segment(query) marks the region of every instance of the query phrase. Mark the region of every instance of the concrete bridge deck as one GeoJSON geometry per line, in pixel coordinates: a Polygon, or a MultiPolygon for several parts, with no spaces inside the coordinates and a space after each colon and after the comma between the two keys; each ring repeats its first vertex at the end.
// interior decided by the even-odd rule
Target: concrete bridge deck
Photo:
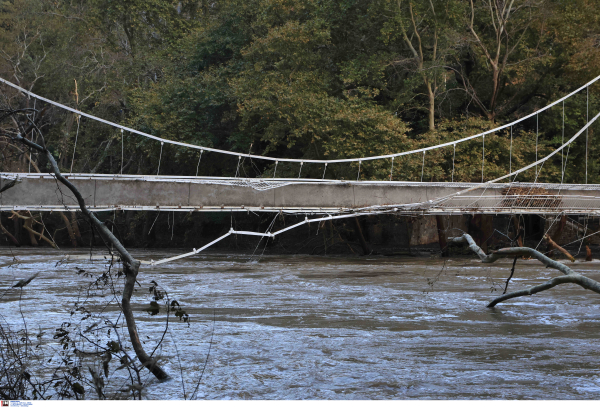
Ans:
{"type": "MultiPolygon", "coordinates": [[[[474,183],[448,183],[384,181],[350,181],[295,179],[259,179],[89,174],[64,174],[80,191],[91,210],[209,211],[274,211],[310,213],[336,213],[354,211],[376,206],[391,205],[405,205],[396,209],[402,212],[425,214],[454,213],[482,213],[501,214],[524,213],[563,213],[600,215],[600,185],[560,184],[534,184],[544,189],[544,195],[511,198],[502,193],[510,184],[492,184],[440,202],[431,202],[479,185],[474,183]]],[[[15,177],[21,182],[0,194],[0,210],[68,211],[79,209],[76,200],[67,188],[59,184],[51,174],[0,173],[0,189],[15,177]]],[[[521,188],[535,185],[522,183],[521,188]]]]}

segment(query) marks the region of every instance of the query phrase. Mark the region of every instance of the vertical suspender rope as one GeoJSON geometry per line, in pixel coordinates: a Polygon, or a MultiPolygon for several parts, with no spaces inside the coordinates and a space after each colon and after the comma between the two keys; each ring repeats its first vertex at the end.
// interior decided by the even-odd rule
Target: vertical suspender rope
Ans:
{"type": "Polygon", "coordinates": [[[513,139],[513,133],[512,126],[510,126],[510,141],[509,160],[509,173],[512,173],[512,157],[513,139]]]}
{"type": "Polygon", "coordinates": [[[196,177],[198,176],[199,168],[199,167],[201,160],[203,152],[203,149],[200,150],[199,160],[197,166],[196,177]]]}
{"type": "Polygon", "coordinates": [[[390,176],[389,180],[392,181],[393,175],[394,158],[395,157],[392,157],[391,167],[390,176]]]}
{"type": "Polygon", "coordinates": [[[483,184],[484,178],[484,172],[485,154],[485,134],[482,138],[482,158],[481,177],[481,181],[483,184]]]}
{"type": "Polygon", "coordinates": [[[278,160],[277,162],[276,160],[275,165],[273,177],[274,179],[275,177],[278,164],[278,160]]]}
{"type": "MultiPolygon", "coordinates": [[[[562,185],[564,181],[565,171],[566,163],[563,163],[562,167],[561,168],[561,185],[562,185]]],[[[568,153],[570,149],[570,143],[569,146],[567,153],[566,159],[568,160],[568,153]]]]}
{"type": "Polygon", "coordinates": [[[238,156],[238,162],[236,170],[235,177],[236,179],[238,176],[240,167],[242,156],[238,156]]]}
{"type": "Polygon", "coordinates": [[[74,163],[74,159],[75,155],[77,142],[79,129],[81,117],[79,114],[77,117],[77,127],[76,136],[75,140],[73,153],[71,166],[70,169],[70,173],[72,173],[74,163]]]}
{"type": "Polygon", "coordinates": [[[425,152],[426,151],[423,151],[422,164],[421,183],[422,181],[423,183],[424,169],[425,152]]]}
{"type": "Polygon", "coordinates": [[[454,178],[455,166],[455,159],[456,147],[456,143],[454,143],[453,146],[453,152],[452,167],[451,180],[453,183],[454,178]]]}
{"type": "Polygon", "coordinates": [[[161,148],[159,158],[158,168],[157,171],[157,175],[159,175],[161,161],[163,148],[164,142],[161,142],[161,148]]]}
{"type": "MultiPolygon", "coordinates": [[[[30,147],[29,149],[29,168],[28,172],[31,173],[31,164],[33,157],[33,151],[30,147]]],[[[35,128],[31,133],[31,141],[33,144],[34,140],[34,136],[35,128]]]]}
{"type": "MultiPolygon", "coordinates": [[[[29,152],[29,163],[28,172],[31,173],[32,152],[31,148],[30,147],[29,152]]],[[[32,116],[32,122],[35,123],[35,111],[37,99],[35,97],[34,99],[34,112],[32,116]]],[[[32,130],[31,135],[31,141],[33,144],[33,140],[34,130],[32,130]]]]}
{"type": "MultiPolygon", "coordinates": [[[[536,114],[536,143],[535,156],[535,160],[537,163],[538,159],[538,148],[539,128],[539,114],[536,114]]],[[[535,170],[536,176],[536,180],[538,176],[538,168],[537,164],[536,164],[535,170]]]]}
{"type": "Polygon", "coordinates": [[[300,178],[303,165],[303,162],[301,162],[299,172],[298,178],[300,178]]]}
{"type": "MultiPolygon", "coordinates": [[[[564,101],[562,103],[562,138],[561,145],[564,145],[565,122],[565,118],[564,101]]],[[[562,149],[561,152],[561,184],[564,177],[564,165],[565,167],[564,160],[564,149],[562,149]]]]}
{"type": "Polygon", "coordinates": [[[359,160],[358,163],[358,170],[357,181],[359,181],[360,176],[361,160],[359,160]]]}
{"type": "Polygon", "coordinates": [[[122,151],[121,169],[120,173],[121,175],[123,174],[124,158],[124,133],[122,128],[121,130],[122,147],[122,151]]]}
{"type": "MultiPolygon", "coordinates": [[[[590,128],[586,128],[586,134],[585,163],[585,182],[587,185],[588,181],[588,129],[590,128]]],[[[589,89],[586,85],[586,124],[589,123],[589,89]]]]}
{"type": "Polygon", "coordinates": [[[323,174],[322,179],[324,179],[327,167],[327,163],[326,162],[324,166],[324,170],[323,174]]]}

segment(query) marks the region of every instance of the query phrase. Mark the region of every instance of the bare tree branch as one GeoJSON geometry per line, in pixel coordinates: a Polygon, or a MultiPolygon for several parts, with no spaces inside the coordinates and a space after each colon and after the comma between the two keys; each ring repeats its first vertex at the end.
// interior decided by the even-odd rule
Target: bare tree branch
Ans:
{"type": "Polygon", "coordinates": [[[73,193],[79,204],[81,211],[91,222],[105,242],[111,244],[118,252],[123,262],[125,273],[125,283],[122,295],[122,300],[121,304],[127,325],[132,345],[137,356],[142,365],[146,367],[153,374],[160,380],[164,380],[168,378],[167,374],[156,362],[156,360],[147,355],[141,343],[138,332],[130,301],[132,296],[138,272],[141,263],[130,254],[121,243],[99,219],[88,209],[82,196],[76,187],[61,174],[57,163],[50,151],[46,147],[43,136],[40,131],[40,146],[24,137],[30,130],[37,129],[37,125],[28,118],[30,122],[29,127],[13,138],[25,145],[46,155],[55,177],[73,193]]]}
{"type": "Polygon", "coordinates": [[[499,303],[517,297],[531,295],[547,290],[561,284],[572,283],[600,294],[600,283],[587,277],[575,272],[565,265],[549,258],[535,249],[524,247],[517,247],[505,248],[492,252],[487,256],[479,246],[478,246],[469,234],[464,234],[459,237],[448,238],[455,243],[467,243],[470,249],[478,255],[483,263],[492,263],[502,258],[518,256],[529,256],[538,260],[548,268],[552,268],[557,270],[565,275],[554,278],[542,284],[526,289],[506,294],[498,297],[488,304],[487,307],[493,307],[499,303]]]}
{"type": "Polygon", "coordinates": [[[555,249],[559,251],[565,255],[571,262],[575,262],[575,258],[565,249],[557,244],[546,234],[545,234],[543,238],[551,249],[555,249]]]}

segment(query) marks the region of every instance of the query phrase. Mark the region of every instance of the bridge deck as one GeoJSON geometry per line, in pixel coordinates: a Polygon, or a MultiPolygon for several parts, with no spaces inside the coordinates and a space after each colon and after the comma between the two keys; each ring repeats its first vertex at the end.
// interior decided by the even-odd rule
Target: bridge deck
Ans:
{"type": "MultiPolygon", "coordinates": [[[[550,184],[519,184],[520,188],[533,186],[543,189],[543,195],[506,195],[505,190],[516,184],[492,184],[461,194],[456,194],[482,184],[465,183],[378,181],[349,181],[294,179],[259,179],[88,174],[64,174],[79,189],[90,209],[97,211],[107,210],[220,211],[277,211],[307,213],[336,213],[368,209],[378,210],[387,205],[397,206],[396,211],[423,214],[456,213],[486,213],[501,214],[524,213],[563,213],[600,215],[600,185],[550,184]],[[440,199],[454,194],[450,199],[440,199]]],[[[18,184],[0,194],[0,210],[68,211],[79,209],[75,197],[50,174],[1,173],[0,188],[12,179],[19,178],[18,184]]]]}

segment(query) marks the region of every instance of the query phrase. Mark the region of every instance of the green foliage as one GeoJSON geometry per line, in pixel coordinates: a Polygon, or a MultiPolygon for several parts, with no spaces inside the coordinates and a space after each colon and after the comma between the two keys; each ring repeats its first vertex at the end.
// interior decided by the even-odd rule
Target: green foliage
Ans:
{"type": "MultiPolygon", "coordinates": [[[[87,2],[32,0],[15,0],[0,2],[0,40],[2,44],[0,74],[52,99],[158,136],[199,145],[267,155],[311,159],[355,158],[387,154],[458,139],[530,113],[599,74],[598,7],[595,1],[516,0],[499,34],[493,1],[466,2],[458,0],[402,1],[226,0],[217,3],[162,0],[95,0],[87,2]]],[[[49,142],[62,169],[84,172],[127,173],[156,173],[161,143],[128,134],[123,135],[124,157],[121,162],[121,134],[104,125],[55,110],[47,112],[49,142]]],[[[537,137],[539,158],[562,142],[562,111],[557,107],[539,117],[537,133],[535,119],[513,128],[512,169],[534,161],[537,137]]],[[[510,166],[510,135],[504,133],[486,136],[484,179],[503,175],[510,166]]],[[[453,179],[468,181],[481,180],[481,141],[458,145],[453,179]]],[[[160,173],[195,175],[200,152],[164,145],[160,173]]],[[[452,180],[452,148],[426,153],[423,180],[452,180]]],[[[584,94],[566,103],[565,137],[570,137],[585,123],[587,106],[584,94]]],[[[584,182],[586,145],[579,141],[570,147],[565,177],[570,182],[584,182]]],[[[204,153],[199,175],[231,175],[236,172],[237,160],[204,153]]],[[[421,180],[422,157],[405,156],[394,161],[394,179],[421,180]]],[[[361,179],[389,179],[391,159],[361,163],[361,179]]],[[[358,164],[335,164],[326,169],[326,177],[356,179],[358,164]]],[[[274,163],[243,162],[240,169],[246,176],[273,175],[274,163]]],[[[538,174],[541,180],[556,181],[563,176],[559,162],[553,160],[538,174]]],[[[600,156],[591,128],[586,151],[591,163],[600,156]]],[[[277,175],[298,176],[299,166],[279,163],[277,175]]],[[[322,177],[324,166],[305,165],[302,176],[322,177]]],[[[595,86],[590,91],[589,114],[599,107],[595,86]]],[[[588,181],[598,180],[598,167],[588,164],[588,181]]]]}

